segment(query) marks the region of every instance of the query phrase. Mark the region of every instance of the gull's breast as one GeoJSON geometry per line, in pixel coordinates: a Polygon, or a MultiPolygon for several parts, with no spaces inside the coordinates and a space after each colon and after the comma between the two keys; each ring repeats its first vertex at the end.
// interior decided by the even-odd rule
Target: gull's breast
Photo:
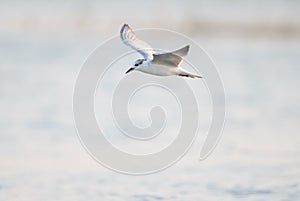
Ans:
{"type": "Polygon", "coordinates": [[[155,75],[164,76],[177,75],[177,72],[178,68],[176,67],[171,67],[162,65],[150,64],[152,65],[144,66],[143,66],[137,69],[137,70],[142,71],[142,72],[151,74],[155,75]]]}

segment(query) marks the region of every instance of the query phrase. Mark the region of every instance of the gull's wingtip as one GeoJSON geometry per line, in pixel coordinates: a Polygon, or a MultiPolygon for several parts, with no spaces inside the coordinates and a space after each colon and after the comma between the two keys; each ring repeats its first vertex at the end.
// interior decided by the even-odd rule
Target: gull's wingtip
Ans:
{"type": "Polygon", "coordinates": [[[131,29],[129,25],[126,23],[124,23],[120,31],[121,36],[122,34],[125,30],[125,29],[129,30],[127,29],[131,29]]]}
{"type": "Polygon", "coordinates": [[[126,26],[129,26],[127,24],[123,24],[122,28],[121,29],[120,31],[121,35],[124,30],[126,26]]]}
{"type": "Polygon", "coordinates": [[[129,25],[126,23],[124,23],[122,27],[122,29],[127,28],[129,28],[129,25]]]}

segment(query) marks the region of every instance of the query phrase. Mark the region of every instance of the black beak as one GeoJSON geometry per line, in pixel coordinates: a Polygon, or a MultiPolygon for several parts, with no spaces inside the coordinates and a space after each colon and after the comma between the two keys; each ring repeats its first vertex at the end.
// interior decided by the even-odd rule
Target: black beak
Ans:
{"type": "Polygon", "coordinates": [[[132,67],[128,69],[125,73],[126,74],[135,69],[132,67]]]}

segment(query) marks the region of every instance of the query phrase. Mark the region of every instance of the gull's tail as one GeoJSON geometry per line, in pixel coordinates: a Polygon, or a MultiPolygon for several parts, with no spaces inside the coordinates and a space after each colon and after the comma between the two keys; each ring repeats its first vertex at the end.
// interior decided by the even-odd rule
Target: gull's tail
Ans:
{"type": "Polygon", "coordinates": [[[204,78],[202,76],[196,75],[188,72],[184,70],[180,70],[180,73],[179,71],[178,76],[181,76],[193,78],[204,78]]]}

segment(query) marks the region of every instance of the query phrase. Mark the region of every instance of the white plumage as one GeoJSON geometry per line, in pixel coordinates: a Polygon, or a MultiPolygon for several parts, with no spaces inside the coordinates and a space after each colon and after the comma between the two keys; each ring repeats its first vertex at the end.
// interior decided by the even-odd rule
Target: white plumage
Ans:
{"type": "Polygon", "coordinates": [[[145,58],[136,60],[134,66],[127,70],[126,73],[127,73],[133,70],[137,70],[142,72],[160,76],[168,76],[173,75],[184,76],[194,78],[202,78],[201,76],[192,74],[193,73],[188,72],[180,67],[183,57],[187,55],[189,50],[189,45],[175,51],[166,53],[159,53],[155,52],[151,46],[147,43],[137,38],[135,34],[130,27],[126,24],[124,24],[120,32],[121,38],[124,44],[130,47],[139,53],[145,58]]]}

